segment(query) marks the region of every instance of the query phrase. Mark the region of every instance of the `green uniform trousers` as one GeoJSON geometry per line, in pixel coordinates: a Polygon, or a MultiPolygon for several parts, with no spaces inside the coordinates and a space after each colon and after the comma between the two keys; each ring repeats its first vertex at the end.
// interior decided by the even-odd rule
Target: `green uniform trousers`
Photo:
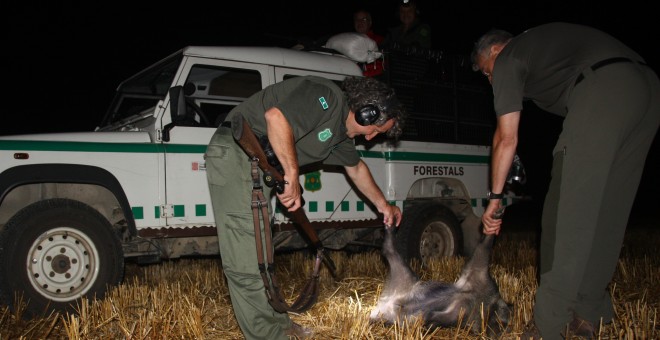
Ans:
{"type": "MultiPolygon", "coordinates": [[[[246,339],[288,339],[285,333],[292,323],[287,313],[280,313],[274,310],[268,301],[262,279],[259,272],[255,241],[254,225],[251,204],[252,183],[251,174],[251,163],[248,157],[232,137],[231,129],[222,127],[213,135],[206,153],[207,175],[214,215],[217,228],[222,266],[229,288],[233,309],[239,325],[246,339]]],[[[269,198],[270,190],[264,190],[264,195],[269,198]]],[[[262,234],[264,235],[262,222],[262,234]]]]}
{"type": "Polygon", "coordinates": [[[555,147],[551,182],[544,205],[540,253],[540,283],[536,294],[534,312],[536,324],[545,340],[558,339],[575,314],[593,323],[598,329],[599,322],[609,323],[614,315],[608,287],[616,268],[629,216],[641,177],[646,157],[660,123],[660,86],[658,78],[650,68],[636,63],[615,63],[593,71],[589,69],[583,73],[585,77],[572,91],[562,131],[555,147]]]}

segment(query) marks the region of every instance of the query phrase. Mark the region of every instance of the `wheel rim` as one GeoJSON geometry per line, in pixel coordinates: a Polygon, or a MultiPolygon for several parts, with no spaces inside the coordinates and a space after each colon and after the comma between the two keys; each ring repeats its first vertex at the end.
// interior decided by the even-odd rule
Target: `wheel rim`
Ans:
{"type": "Polygon", "coordinates": [[[422,261],[426,263],[429,259],[453,255],[453,241],[449,226],[441,221],[436,221],[427,225],[421,234],[420,247],[420,256],[422,261]]]}
{"type": "Polygon", "coordinates": [[[54,301],[69,301],[84,295],[91,287],[96,280],[99,268],[98,262],[99,256],[98,250],[89,237],[74,228],[61,227],[52,229],[40,236],[31,246],[27,262],[28,277],[34,289],[42,295],[54,301]]]}

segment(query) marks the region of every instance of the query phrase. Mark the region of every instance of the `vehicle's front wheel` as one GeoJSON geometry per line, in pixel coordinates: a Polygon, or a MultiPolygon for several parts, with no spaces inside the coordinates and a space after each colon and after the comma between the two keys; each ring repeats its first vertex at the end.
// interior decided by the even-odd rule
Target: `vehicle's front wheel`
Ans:
{"type": "Polygon", "coordinates": [[[395,243],[397,250],[407,261],[415,257],[425,263],[434,258],[459,255],[461,251],[462,241],[462,235],[458,220],[450,210],[438,204],[419,204],[408,209],[404,212],[402,222],[398,231],[395,243]]]}
{"type": "Polygon", "coordinates": [[[28,315],[39,315],[50,310],[75,312],[76,301],[81,298],[102,298],[109,287],[120,283],[123,278],[124,262],[121,241],[106,218],[90,206],[74,200],[66,199],[50,199],[34,203],[24,208],[11,218],[0,235],[0,296],[3,302],[11,306],[14,300],[14,293],[22,294],[23,300],[28,303],[26,311],[28,315]]]}

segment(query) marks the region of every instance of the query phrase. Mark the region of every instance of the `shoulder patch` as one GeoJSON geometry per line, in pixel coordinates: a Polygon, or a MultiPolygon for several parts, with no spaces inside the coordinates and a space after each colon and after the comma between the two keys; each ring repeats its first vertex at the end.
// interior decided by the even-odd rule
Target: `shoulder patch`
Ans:
{"type": "Polygon", "coordinates": [[[324,109],[322,110],[326,110],[330,107],[329,106],[325,98],[323,97],[321,97],[318,99],[320,103],[322,108],[324,109]]]}
{"type": "Polygon", "coordinates": [[[318,133],[318,140],[322,142],[324,142],[331,138],[332,137],[332,133],[330,129],[328,128],[327,128],[322,131],[318,133]]]}

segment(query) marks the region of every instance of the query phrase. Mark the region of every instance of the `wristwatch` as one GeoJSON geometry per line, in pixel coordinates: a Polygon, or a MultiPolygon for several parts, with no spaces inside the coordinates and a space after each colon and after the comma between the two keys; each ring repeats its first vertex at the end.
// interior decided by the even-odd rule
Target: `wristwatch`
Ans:
{"type": "Polygon", "coordinates": [[[487,197],[489,200],[496,199],[502,199],[503,197],[503,193],[497,193],[497,194],[490,191],[487,193],[487,197]]]}

